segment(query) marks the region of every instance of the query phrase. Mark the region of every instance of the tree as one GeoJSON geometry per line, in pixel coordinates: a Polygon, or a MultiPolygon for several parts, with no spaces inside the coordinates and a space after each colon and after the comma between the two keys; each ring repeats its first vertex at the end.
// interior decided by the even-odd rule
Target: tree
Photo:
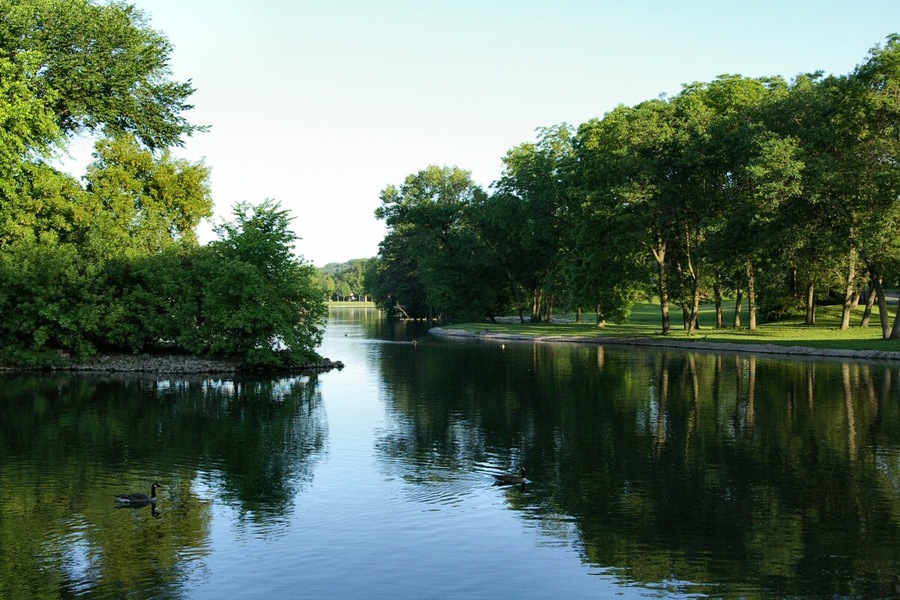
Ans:
{"type": "Polygon", "coordinates": [[[548,280],[553,270],[560,266],[564,234],[569,230],[566,215],[566,195],[569,182],[566,176],[572,160],[572,130],[566,123],[558,126],[538,129],[538,142],[522,144],[508,151],[503,160],[504,170],[500,180],[496,184],[498,198],[491,201],[502,202],[509,214],[499,224],[506,226],[501,253],[510,258],[504,262],[510,278],[529,294],[531,321],[540,321],[548,280]]]}
{"type": "MultiPolygon", "coordinates": [[[[634,107],[619,106],[601,119],[593,119],[579,128],[577,145],[578,169],[577,183],[587,203],[600,203],[594,214],[610,219],[609,228],[622,233],[608,258],[615,261],[640,257],[651,261],[655,272],[655,292],[660,305],[662,333],[667,334],[670,329],[669,303],[670,295],[669,251],[673,243],[670,222],[674,189],[675,155],[671,148],[674,141],[673,113],[671,104],[661,99],[644,102],[634,107]]],[[[620,262],[619,272],[633,272],[633,266],[620,262]]]]}
{"type": "Polygon", "coordinates": [[[767,128],[764,117],[772,105],[786,94],[786,83],[779,78],[756,79],[724,74],[710,83],[687,86],[682,94],[672,100],[679,108],[681,126],[686,130],[682,166],[689,192],[679,210],[683,236],[678,236],[692,287],[689,332],[695,323],[701,292],[701,277],[711,281],[719,291],[730,281],[734,291],[746,289],[750,311],[750,330],[756,327],[756,286],[762,250],[771,244],[767,227],[778,204],[798,193],[800,163],[796,158],[796,140],[783,138],[767,128]]]}
{"type": "Polygon", "coordinates": [[[352,259],[344,263],[330,263],[319,269],[318,276],[327,292],[326,296],[335,299],[346,299],[354,295],[361,299],[367,299],[369,292],[366,286],[366,273],[369,268],[369,263],[374,259],[352,259]]]}
{"type": "Polygon", "coordinates": [[[293,244],[298,238],[289,228],[291,219],[278,203],[268,200],[256,206],[241,203],[233,209],[234,220],[220,224],[216,230],[220,238],[207,246],[195,273],[195,285],[201,290],[197,338],[189,349],[197,353],[238,359],[255,366],[282,366],[317,359],[315,349],[321,342],[326,309],[322,293],[314,284],[314,267],[293,255],[293,244]]]}
{"type": "Polygon", "coordinates": [[[900,277],[900,237],[896,233],[900,228],[900,97],[900,35],[895,34],[888,37],[884,46],[876,46],[870,52],[868,59],[847,78],[847,95],[841,98],[840,122],[848,146],[842,173],[847,190],[846,198],[852,202],[855,217],[852,229],[853,251],[861,254],[876,287],[882,320],[883,338],[900,340],[900,304],[893,326],[888,328],[887,305],[881,280],[897,282],[900,277]]]}
{"type": "Polygon", "coordinates": [[[379,305],[407,316],[426,317],[443,314],[452,315],[485,316],[494,309],[490,282],[496,279],[496,271],[490,261],[490,252],[473,227],[472,211],[484,200],[485,192],[472,182],[470,173],[456,167],[430,166],[418,173],[409,175],[399,187],[390,185],[381,192],[381,205],[376,211],[376,217],[385,221],[389,231],[380,245],[376,266],[369,270],[366,283],[379,305]]]}
{"type": "MultiPolygon", "coordinates": [[[[191,83],[170,81],[169,61],[172,48],[165,36],[149,27],[146,15],[134,6],[121,2],[99,4],[92,0],[0,0],[0,69],[7,71],[11,62],[20,68],[19,86],[25,84],[42,110],[35,112],[43,120],[46,114],[52,115],[58,130],[66,136],[86,132],[116,137],[123,133],[132,133],[147,147],[153,150],[183,144],[183,137],[205,128],[190,124],[182,114],[193,107],[186,101],[194,91],[191,83]]],[[[47,147],[57,140],[53,132],[36,123],[30,138],[35,146],[47,147]]]]}
{"type": "Polygon", "coordinates": [[[105,278],[99,266],[84,260],[72,244],[58,244],[51,235],[41,240],[31,239],[23,240],[0,253],[0,324],[0,363],[35,365],[57,362],[69,356],[84,358],[97,351],[94,342],[102,328],[105,278]]]}
{"type": "Polygon", "coordinates": [[[159,157],[140,147],[133,135],[126,135],[98,141],[94,155],[95,161],[87,168],[87,191],[94,206],[94,221],[92,225],[93,250],[102,258],[130,251],[139,255],[152,254],[177,241],[196,244],[197,239],[195,230],[201,219],[212,216],[212,201],[208,182],[209,170],[202,162],[194,163],[172,157],[168,151],[163,151],[159,157]]]}
{"type": "MultiPolygon", "coordinates": [[[[37,73],[40,67],[34,54],[25,53],[9,57],[0,51],[0,125],[0,184],[7,184],[22,162],[48,152],[49,148],[61,140],[61,133],[51,111],[46,105],[36,81],[37,73]]],[[[12,191],[7,187],[1,191],[8,195],[12,191]]]]}

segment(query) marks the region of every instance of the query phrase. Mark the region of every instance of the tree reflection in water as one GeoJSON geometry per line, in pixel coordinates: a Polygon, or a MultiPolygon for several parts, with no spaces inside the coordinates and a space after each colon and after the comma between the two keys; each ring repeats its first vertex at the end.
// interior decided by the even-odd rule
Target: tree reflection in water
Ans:
{"type": "Polygon", "coordinates": [[[471,495],[472,472],[529,464],[529,493],[507,496],[511,507],[543,518],[547,535],[571,535],[559,522],[573,522],[587,562],[624,580],[654,586],[667,581],[695,582],[690,591],[714,593],[722,583],[756,594],[891,595],[895,590],[900,548],[900,369],[874,364],[777,360],[752,356],[635,350],[571,345],[507,344],[505,349],[450,341],[420,346],[415,354],[385,353],[381,365],[391,423],[377,442],[385,467],[400,473],[427,502],[439,491],[447,497],[471,495]]]}
{"type": "Polygon", "coordinates": [[[101,376],[5,376],[0,388],[0,509],[0,598],[20,598],[88,595],[106,597],[140,589],[153,589],[153,597],[178,598],[208,552],[213,500],[233,507],[243,525],[251,528],[287,518],[293,509],[293,498],[310,479],[328,433],[316,379],[294,378],[273,381],[167,380],[101,376]],[[113,495],[124,487],[145,487],[158,479],[164,485],[157,504],[150,509],[114,510],[113,495]],[[215,497],[201,497],[197,490],[218,490],[215,497]]]}

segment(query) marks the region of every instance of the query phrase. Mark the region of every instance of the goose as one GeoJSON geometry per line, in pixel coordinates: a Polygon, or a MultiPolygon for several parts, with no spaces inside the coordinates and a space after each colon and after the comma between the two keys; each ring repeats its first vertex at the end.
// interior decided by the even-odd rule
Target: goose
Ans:
{"type": "Polygon", "coordinates": [[[162,487],[159,484],[154,482],[151,486],[151,494],[149,497],[145,494],[141,493],[135,493],[119,495],[115,496],[116,501],[120,506],[141,507],[150,504],[155,504],[157,500],[156,491],[158,487],[162,487]]]}
{"type": "Polygon", "coordinates": [[[511,485],[524,484],[527,482],[526,477],[526,467],[521,467],[521,476],[512,474],[494,475],[495,481],[495,485],[511,485]]]}

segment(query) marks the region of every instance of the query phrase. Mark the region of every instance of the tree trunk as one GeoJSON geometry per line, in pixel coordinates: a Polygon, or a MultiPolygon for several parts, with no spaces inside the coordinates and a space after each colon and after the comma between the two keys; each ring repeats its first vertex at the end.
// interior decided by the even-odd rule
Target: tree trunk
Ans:
{"type": "Polygon", "coordinates": [[[752,262],[748,261],[746,266],[747,278],[747,292],[748,302],[749,324],[749,328],[752,332],[757,328],[757,323],[755,289],[755,276],[752,264],[752,262]]]}
{"type": "Polygon", "coordinates": [[[405,311],[404,307],[398,302],[396,302],[394,309],[397,310],[402,313],[403,317],[403,318],[407,319],[411,319],[410,318],[409,314],[405,311]]]}
{"type": "Polygon", "coordinates": [[[658,276],[658,292],[660,305],[662,324],[662,334],[667,335],[670,330],[670,325],[669,304],[667,274],[665,268],[666,243],[657,235],[655,246],[652,251],[657,264],[658,276]]]}
{"type": "Polygon", "coordinates": [[[806,309],[806,317],[805,324],[810,325],[815,325],[815,287],[813,283],[809,283],[807,288],[806,309]]]}
{"type": "Polygon", "coordinates": [[[724,329],[724,316],[722,299],[721,290],[718,279],[717,279],[713,287],[715,302],[716,322],[715,329],[724,329]]]}
{"type": "Polygon", "coordinates": [[[874,289],[874,284],[870,281],[866,295],[866,302],[860,326],[863,327],[868,327],[870,320],[872,310],[876,297],[874,289]]]}
{"type": "Polygon", "coordinates": [[[890,333],[890,327],[887,303],[882,283],[882,277],[876,275],[873,279],[873,283],[875,287],[878,305],[879,305],[880,319],[883,339],[889,339],[890,333]]]}
{"type": "Polygon", "coordinates": [[[742,324],[741,323],[741,318],[743,299],[743,292],[742,288],[738,287],[736,294],[735,313],[734,311],[733,328],[736,329],[740,329],[742,324]]]}
{"type": "Polygon", "coordinates": [[[536,323],[541,322],[541,311],[542,297],[543,291],[541,287],[533,289],[531,313],[531,322],[536,323]]]}
{"type": "Polygon", "coordinates": [[[898,297],[897,307],[893,325],[891,332],[888,339],[900,339],[900,297],[898,297]]]}
{"type": "Polygon", "coordinates": [[[845,330],[849,329],[851,312],[853,307],[854,299],[856,288],[855,284],[856,278],[856,252],[854,248],[851,248],[848,259],[847,276],[845,288],[840,329],[845,330]]]}
{"type": "Polygon", "coordinates": [[[692,302],[688,328],[688,336],[693,335],[697,327],[699,316],[700,290],[700,277],[696,269],[692,268],[692,273],[694,282],[692,298],[692,302]]]}

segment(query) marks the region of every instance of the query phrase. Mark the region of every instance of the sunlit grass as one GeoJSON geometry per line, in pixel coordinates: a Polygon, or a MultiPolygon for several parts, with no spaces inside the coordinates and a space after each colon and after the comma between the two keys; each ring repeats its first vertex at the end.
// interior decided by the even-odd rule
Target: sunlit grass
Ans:
{"type": "Polygon", "coordinates": [[[328,307],[333,307],[337,308],[342,307],[367,308],[371,308],[375,307],[374,302],[368,301],[332,301],[330,300],[326,302],[328,307]]]}
{"type": "MultiPolygon", "coordinates": [[[[797,315],[783,321],[760,323],[754,332],[746,328],[749,321],[746,311],[741,320],[743,327],[736,329],[730,326],[733,318],[733,305],[726,310],[726,329],[715,329],[715,313],[713,305],[703,305],[700,315],[700,328],[690,337],[682,327],[682,314],[680,308],[671,311],[671,331],[666,337],[661,334],[659,305],[647,303],[635,306],[630,318],[624,323],[607,323],[602,329],[595,326],[595,315],[586,313],[582,323],[574,323],[574,315],[556,315],[553,323],[519,323],[517,319],[498,323],[470,323],[447,326],[451,328],[475,332],[504,333],[537,337],[546,336],[610,337],[623,338],[631,337],[746,344],[770,344],[828,349],[857,350],[900,351],[900,340],[882,340],[877,306],[873,311],[868,328],[859,327],[864,309],[860,306],[853,311],[850,329],[841,331],[840,326],[841,306],[817,306],[817,324],[813,326],[804,324],[804,316],[797,315]]],[[[896,309],[892,306],[889,310],[891,323],[896,309]]]]}

